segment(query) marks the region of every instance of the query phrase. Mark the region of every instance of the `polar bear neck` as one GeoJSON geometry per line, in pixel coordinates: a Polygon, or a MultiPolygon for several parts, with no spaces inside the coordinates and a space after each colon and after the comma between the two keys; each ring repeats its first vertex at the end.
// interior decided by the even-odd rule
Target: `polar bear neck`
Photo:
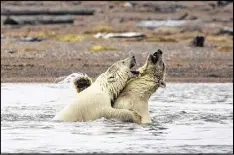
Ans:
{"type": "Polygon", "coordinates": [[[113,82],[109,82],[106,75],[108,73],[104,73],[102,74],[96,79],[95,83],[99,85],[99,86],[103,92],[109,95],[111,101],[114,101],[123,89],[124,88],[126,84],[128,79],[126,79],[128,78],[120,75],[121,74],[116,73],[115,76],[115,80],[113,82]]]}
{"type": "Polygon", "coordinates": [[[159,86],[157,82],[154,78],[152,78],[148,75],[146,75],[141,77],[135,78],[128,82],[128,83],[124,89],[121,93],[121,95],[127,93],[131,92],[131,94],[137,94],[138,96],[139,97],[148,100],[153,93],[155,93],[159,86]]]}

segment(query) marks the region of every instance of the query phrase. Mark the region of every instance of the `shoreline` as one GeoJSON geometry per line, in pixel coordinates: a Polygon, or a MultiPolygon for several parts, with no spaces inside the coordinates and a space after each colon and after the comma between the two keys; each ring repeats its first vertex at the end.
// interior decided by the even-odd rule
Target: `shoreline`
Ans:
{"type": "MultiPolygon", "coordinates": [[[[233,83],[233,78],[190,78],[192,77],[184,78],[169,77],[165,79],[166,83],[233,83]]],[[[21,77],[19,78],[7,78],[1,79],[1,83],[56,83],[54,82],[56,78],[54,77],[43,77],[35,78],[21,77]]],[[[92,79],[94,79],[93,77],[92,79]]]]}

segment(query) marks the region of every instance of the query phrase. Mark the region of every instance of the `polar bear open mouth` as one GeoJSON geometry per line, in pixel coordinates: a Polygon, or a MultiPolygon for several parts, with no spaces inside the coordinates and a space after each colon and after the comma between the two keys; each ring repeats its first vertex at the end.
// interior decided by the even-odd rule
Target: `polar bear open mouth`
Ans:
{"type": "Polygon", "coordinates": [[[150,54],[150,58],[154,65],[155,64],[156,64],[158,60],[158,56],[154,53],[155,54],[150,54]]]}
{"type": "Polygon", "coordinates": [[[157,52],[154,53],[150,55],[151,61],[155,64],[162,58],[162,54],[163,52],[159,49],[158,48],[157,52]]]}
{"type": "Polygon", "coordinates": [[[139,75],[139,71],[134,71],[136,70],[130,72],[135,75],[139,75]]]}

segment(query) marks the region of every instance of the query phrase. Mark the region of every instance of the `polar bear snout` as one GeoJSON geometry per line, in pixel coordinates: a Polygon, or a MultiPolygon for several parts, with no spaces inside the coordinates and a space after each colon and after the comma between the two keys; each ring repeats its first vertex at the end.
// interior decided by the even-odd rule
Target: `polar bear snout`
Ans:
{"type": "MultiPolygon", "coordinates": [[[[133,68],[136,64],[136,60],[135,56],[130,56],[132,57],[129,57],[121,61],[120,62],[122,62],[122,66],[126,66],[130,68],[129,69],[133,68]]],[[[119,62],[118,62],[118,63],[119,63],[119,62]]]]}
{"type": "Polygon", "coordinates": [[[152,54],[150,54],[151,61],[155,64],[161,60],[162,60],[162,56],[163,52],[159,49],[157,51],[152,54]]]}
{"type": "Polygon", "coordinates": [[[133,68],[136,64],[136,60],[135,56],[132,56],[131,59],[130,63],[130,67],[131,71],[130,69],[131,74],[130,78],[133,78],[138,76],[139,75],[139,71],[134,70],[133,68]]]}
{"type": "Polygon", "coordinates": [[[132,56],[131,59],[130,64],[130,68],[133,68],[136,64],[136,60],[135,56],[132,56]]]}
{"type": "Polygon", "coordinates": [[[163,54],[163,53],[159,48],[154,54],[153,52],[153,56],[156,56],[157,57],[163,54]]]}
{"type": "Polygon", "coordinates": [[[157,53],[161,55],[163,54],[163,53],[159,48],[157,52],[157,53]]]}

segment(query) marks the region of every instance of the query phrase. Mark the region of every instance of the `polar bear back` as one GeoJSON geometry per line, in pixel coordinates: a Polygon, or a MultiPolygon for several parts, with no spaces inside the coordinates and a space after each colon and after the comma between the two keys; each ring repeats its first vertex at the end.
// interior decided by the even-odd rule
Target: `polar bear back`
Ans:
{"type": "Polygon", "coordinates": [[[100,112],[100,108],[103,107],[111,106],[110,99],[110,97],[99,88],[98,85],[94,84],[93,85],[81,92],[73,99],[71,103],[66,106],[54,119],[54,120],[73,121],[73,122],[78,121],[86,121],[93,120],[97,119],[99,114],[98,112],[94,112],[94,108],[95,109],[100,112]]]}

